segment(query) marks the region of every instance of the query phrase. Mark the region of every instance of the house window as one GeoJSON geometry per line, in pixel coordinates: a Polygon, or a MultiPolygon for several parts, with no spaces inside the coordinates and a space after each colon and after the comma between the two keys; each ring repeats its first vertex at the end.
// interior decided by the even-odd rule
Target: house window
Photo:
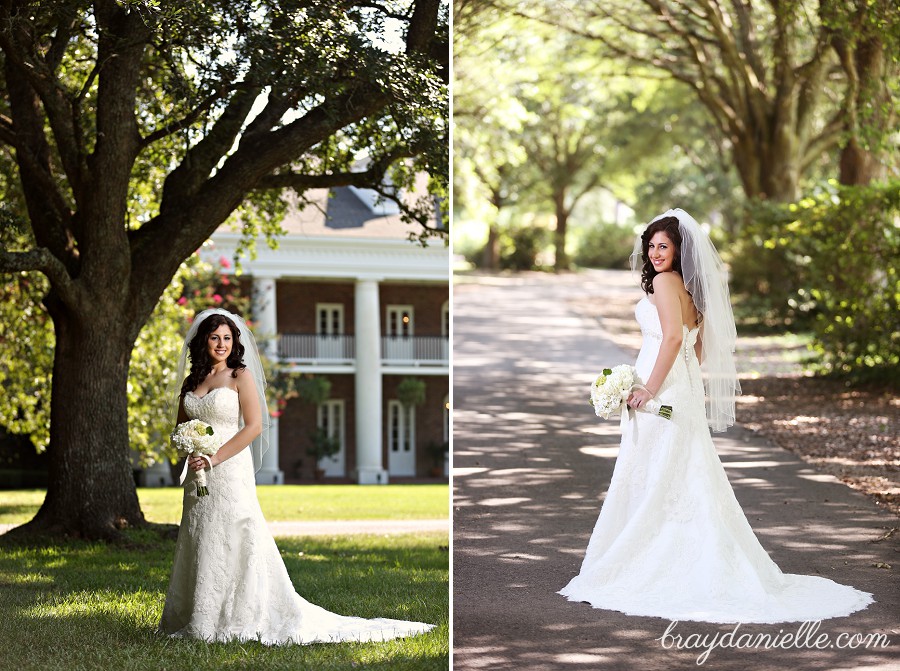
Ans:
{"type": "Polygon", "coordinates": [[[342,304],[326,303],[320,303],[316,305],[317,320],[316,325],[316,335],[344,335],[344,307],[342,304]]]}
{"type": "Polygon", "coordinates": [[[445,301],[442,307],[441,331],[441,335],[445,337],[449,337],[450,331],[450,321],[449,302],[445,301]]]}
{"type": "Polygon", "coordinates": [[[400,337],[408,337],[414,335],[414,317],[413,306],[409,305],[387,305],[386,326],[386,332],[387,336],[400,337]]]}

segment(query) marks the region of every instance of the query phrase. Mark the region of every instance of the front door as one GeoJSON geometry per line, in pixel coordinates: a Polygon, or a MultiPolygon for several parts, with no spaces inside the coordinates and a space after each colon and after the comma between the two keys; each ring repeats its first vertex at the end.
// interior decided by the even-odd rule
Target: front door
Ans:
{"type": "Polygon", "coordinates": [[[318,406],[318,427],[324,430],[329,437],[337,438],[340,444],[340,451],[331,457],[324,457],[319,461],[318,466],[325,471],[325,477],[345,477],[345,442],[344,419],[344,400],[328,400],[318,406]]]}
{"type": "Polygon", "coordinates": [[[388,404],[388,470],[390,476],[416,476],[415,449],[415,406],[404,407],[398,400],[390,400],[388,404]]]}

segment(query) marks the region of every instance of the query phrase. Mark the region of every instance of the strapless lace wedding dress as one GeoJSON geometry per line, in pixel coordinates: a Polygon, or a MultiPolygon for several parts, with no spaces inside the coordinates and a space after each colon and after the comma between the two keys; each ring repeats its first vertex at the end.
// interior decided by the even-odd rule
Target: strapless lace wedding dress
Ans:
{"type": "MultiPolygon", "coordinates": [[[[296,593],[258,503],[251,452],[246,449],[207,472],[209,495],[198,499],[192,471],[185,485],[182,518],[177,541],[173,568],[160,625],[162,633],[211,641],[254,640],[269,644],[386,640],[427,632],[434,625],[389,619],[367,619],[337,615],[307,601],[296,593]]],[[[227,440],[239,430],[239,405],[237,392],[227,388],[216,388],[201,398],[189,392],[184,399],[184,408],[189,417],[207,422],[227,440]]]]}
{"type": "MultiPolygon", "coordinates": [[[[643,412],[634,413],[623,436],[612,479],[578,575],[559,593],[572,600],[633,615],[718,623],[771,623],[825,619],[854,613],[872,603],[872,595],[821,577],[782,573],[760,544],[740,508],[714,447],[706,420],[700,367],[694,349],[698,332],[683,326],[682,348],[657,395],[659,402],[674,407],[671,421],[643,412]]],[[[648,379],[657,358],[663,335],[656,308],[646,297],[637,304],[636,315],[644,338],[635,368],[641,380],[648,379]]]]}

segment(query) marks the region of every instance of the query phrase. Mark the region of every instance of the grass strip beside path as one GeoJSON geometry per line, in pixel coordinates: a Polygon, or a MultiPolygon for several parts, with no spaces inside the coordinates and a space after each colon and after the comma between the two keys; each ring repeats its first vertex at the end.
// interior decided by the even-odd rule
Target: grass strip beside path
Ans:
{"type": "MultiPolygon", "coordinates": [[[[440,519],[449,517],[449,490],[446,484],[370,486],[350,485],[310,485],[258,486],[257,492],[266,521],[348,520],[353,519],[440,519]]],[[[182,504],[182,487],[138,488],[139,499],[146,518],[152,523],[180,523],[182,504]]],[[[45,490],[0,490],[0,524],[22,524],[33,518],[44,498],[45,490]]]]}
{"type": "Polygon", "coordinates": [[[382,643],[351,643],[269,647],[256,643],[213,643],[167,638],[156,633],[172,564],[174,541],[161,539],[152,531],[128,531],[128,543],[109,545],[76,541],[25,549],[0,540],[0,614],[6,633],[0,651],[0,668],[22,671],[73,671],[102,668],[139,670],[180,669],[336,669],[448,669],[449,660],[449,610],[447,534],[437,533],[387,537],[375,536],[327,537],[278,539],[278,546],[295,587],[302,596],[330,610],[349,615],[417,620],[438,624],[436,630],[420,636],[382,643]]]}

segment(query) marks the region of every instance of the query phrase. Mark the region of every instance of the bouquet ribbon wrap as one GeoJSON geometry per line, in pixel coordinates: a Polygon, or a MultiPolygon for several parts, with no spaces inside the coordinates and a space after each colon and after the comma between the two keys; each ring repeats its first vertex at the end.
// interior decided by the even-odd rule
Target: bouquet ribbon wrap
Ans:
{"type": "MultiPolygon", "coordinates": [[[[635,409],[627,404],[627,398],[635,389],[644,388],[640,385],[634,385],[631,389],[622,392],[620,411],[620,432],[624,436],[628,424],[629,418],[632,420],[632,444],[637,446],[637,439],[638,425],[636,419],[635,409]]],[[[655,415],[660,415],[661,404],[656,399],[650,398],[640,410],[648,412],[655,415]]]]}
{"type": "MultiPolygon", "coordinates": [[[[193,455],[189,455],[185,460],[184,466],[179,481],[179,485],[183,485],[187,476],[189,460],[193,455]]],[[[205,486],[205,471],[198,471],[198,485],[205,486]]],[[[208,463],[210,468],[212,468],[211,461],[207,455],[199,454],[198,456],[203,459],[208,463]]]]}

